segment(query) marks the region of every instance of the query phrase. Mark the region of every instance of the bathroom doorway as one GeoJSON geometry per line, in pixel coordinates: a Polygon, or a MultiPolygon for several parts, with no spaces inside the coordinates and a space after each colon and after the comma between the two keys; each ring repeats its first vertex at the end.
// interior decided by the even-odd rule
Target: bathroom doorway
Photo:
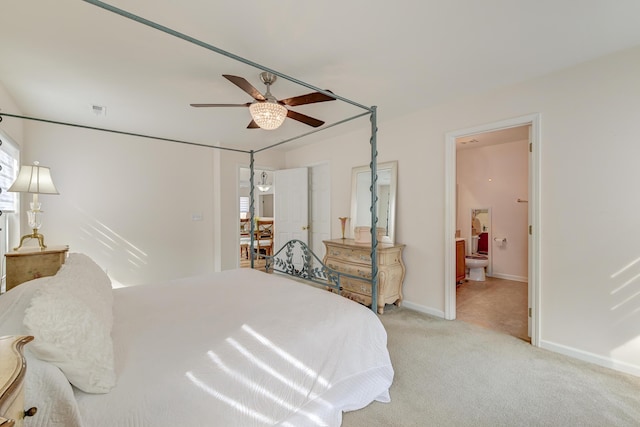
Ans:
{"type": "Polygon", "coordinates": [[[447,231],[465,241],[466,255],[471,256],[474,240],[483,240],[482,249],[474,254],[479,259],[486,258],[488,262],[472,261],[473,265],[485,265],[486,277],[474,270],[473,281],[468,277],[457,286],[455,272],[455,239],[447,239],[445,258],[448,267],[445,276],[445,318],[467,320],[475,318],[484,326],[526,339],[530,336],[532,344],[537,345],[537,268],[538,264],[536,231],[538,175],[537,146],[539,131],[539,116],[534,115],[455,132],[447,134],[447,231]],[[482,227],[473,235],[473,213],[479,209],[491,209],[490,222],[482,227]],[[485,308],[489,310],[483,323],[481,317],[485,308]],[[512,304],[516,310],[509,310],[512,304]]]}

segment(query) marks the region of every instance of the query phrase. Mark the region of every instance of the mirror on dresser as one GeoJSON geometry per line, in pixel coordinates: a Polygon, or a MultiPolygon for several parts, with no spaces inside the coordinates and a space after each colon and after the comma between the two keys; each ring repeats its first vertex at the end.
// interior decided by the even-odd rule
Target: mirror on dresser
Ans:
{"type": "MultiPolygon", "coordinates": [[[[378,202],[377,206],[378,228],[383,230],[379,241],[386,243],[394,243],[396,194],[397,186],[397,161],[392,161],[377,164],[377,190],[378,202]]],[[[355,236],[355,229],[362,226],[371,227],[371,214],[370,210],[371,202],[371,172],[370,165],[354,167],[352,171],[351,214],[350,225],[351,233],[355,236]]]]}

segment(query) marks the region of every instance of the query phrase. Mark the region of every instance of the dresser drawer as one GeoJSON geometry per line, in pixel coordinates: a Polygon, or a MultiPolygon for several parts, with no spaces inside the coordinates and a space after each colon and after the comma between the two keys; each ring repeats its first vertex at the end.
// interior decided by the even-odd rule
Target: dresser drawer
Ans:
{"type": "Polygon", "coordinates": [[[326,259],[326,265],[330,268],[337,271],[370,280],[372,276],[371,273],[371,266],[362,265],[358,264],[350,263],[342,260],[332,259],[326,259]]]}
{"type": "Polygon", "coordinates": [[[364,280],[360,280],[349,278],[342,277],[340,283],[343,291],[353,292],[370,297],[372,292],[371,289],[371,283],[364,280]]]}
{"type": "Polygon", "coordinates": [[[392,266],[399,265],[403,262],[401,261],[402,253],[399,248],[394,250],[380,251],[377,254],[377,262],[379,266],[392,266]]]}
{"type": "Polygon", "coordinates": [[[367,247],[358,248],[360,247],[352,248],[348,248],[331,246],[327,248],[327,257],[338,258],[345,261],[371,265],[370,249],[367,247]]]}

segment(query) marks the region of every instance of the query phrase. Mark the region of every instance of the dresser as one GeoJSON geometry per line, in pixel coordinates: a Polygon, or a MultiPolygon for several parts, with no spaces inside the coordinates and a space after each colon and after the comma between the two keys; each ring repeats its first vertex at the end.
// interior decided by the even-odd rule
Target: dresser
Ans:
{"type": "MultiPolygon", "coordinates": [[[[326,252],[324,262],[329,268],[355,276],[361,277],[366,280],[359,280],[345,277],[341,277],[342,295],[364,305],[371,306],[372,296],[370,278],[371,280],[371,245],[357,243],[352,239],[334,239],[324,241],[326,252]]],[[[399,244],[378,243],[377,252],[378,276],[378,292],[377,309],[378,313],[383,314],[385,304],[393,304],[400,305],[402,301],[402,287],[405,274],[405,268],[402,258],[402,253],[405,245],[399,244]]]]}
{"type": "Polygon", "coordinates": [[[30,336],[6,336],[0,338],[0,426],[5,427],[21,427],[23,424],[23,417],[35,414],[36,409],[32,408],[25,412],[24,403],[24,379],[26,371],[26,363],[23,356],[22,347],[34,338],[30,336]]]}
{"type": "Polygon", "coordinates": [[[9,252],[5,254],[6,262],[6,290],[8,291],[21,283],[41,277],[51,276],[55,275],[65,261],[69,249],[68,246],[52,246],[44,249],[36,248],[23,248],[17,251],[9,252]]]}

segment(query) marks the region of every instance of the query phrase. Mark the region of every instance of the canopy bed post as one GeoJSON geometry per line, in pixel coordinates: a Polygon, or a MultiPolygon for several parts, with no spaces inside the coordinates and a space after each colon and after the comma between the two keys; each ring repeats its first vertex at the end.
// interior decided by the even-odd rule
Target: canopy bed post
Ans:
{"type": "Polygon", "coordinates": [[[370,123],[371,121],[371,136],[370,140],[371,150],[371,161],[370,165],[371,171],[371,185],[370,189],[371,193],[371,263],[372,267],[371,286],[371,291],[372,297],[371,308],[375,313],[377,309],[378,289],[377,284],[378,280],[377,247],[378,243],[377,232],[377,204],[378,200],[377,195],[377,131],[377,107],[373,106],[371,109],[370,123]]]}
{"type": "Polygon", "coordinates": [[[255,225],[256,227],[255,218],[255,213],[254,190],[255,192],[254,183],[254,152],[252,149],[249,154],[250,154],[250,244],[249,248],[250,260],[250,266],[253,270],[254,266],[255,254],[254,255],[255,225]]]}

